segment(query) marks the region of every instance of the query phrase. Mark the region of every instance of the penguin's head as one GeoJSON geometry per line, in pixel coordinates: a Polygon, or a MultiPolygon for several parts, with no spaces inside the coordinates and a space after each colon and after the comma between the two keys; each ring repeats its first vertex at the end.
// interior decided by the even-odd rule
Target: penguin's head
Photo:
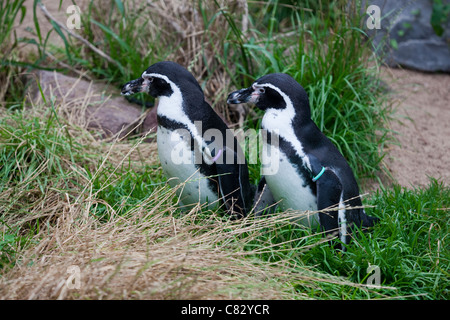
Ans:
{"type": "Polygon", "coordinates": [[[296,112],[300,112],[304,115],[310,115],[309,104],[308,97],[305,90],[297,81],[287,74],[281,73],[272,73],[264,76],[258,79],[248,88],[246,88],[230,93],[227,100],[227,104],[251,103],[260,109],[265,111],[270,109],[275,110],[283,110],[291,108],[296,112]]]}
{"type": "Polygon", "coordinates": [[[154,97],[171,96],[175,89],[179,89],[183,91],[190,92],[194,91],[196,92],[200,91],[203,97],[203,93],[198,83],[192,74],[182,66],[172,61],[162,61],[154,64],[142,73],[142,76],[123,85],[121,92],[122,95],[129,95],[141,92],[148,93],[154,97]]]}

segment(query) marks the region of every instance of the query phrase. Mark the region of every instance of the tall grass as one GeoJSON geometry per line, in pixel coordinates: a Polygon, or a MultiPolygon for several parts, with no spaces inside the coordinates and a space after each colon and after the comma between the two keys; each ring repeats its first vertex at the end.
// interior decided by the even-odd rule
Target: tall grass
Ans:
{"type": "MultiPolygon", "coordinates": [[[[369,276],[368,266],[377,266],[380,271],[381,288],[374,290],[378,295],[389,297],[395,296],[410,299],[446,299],[449,293],[450,285],[449,277],[450,265],[450,256],[446,246],[449,229],[450,188],[444,185],[442,181],[431,179],[427,188],[410,190],[396,186],[390,189],[380,189],[366,201],[368,207],[365,211],[380,218],[380,223],[369,233],[361,233],[353,239],[354,243],[344,255],[337,254],[327,245],[307,245],[319,241],[312,236],[298,246],[308,249],[302,250],[301,261],[307,265],[315,265],[317,270],[343,277],[355,283],[366,283],[369,276]]],[[[339,290],[334,294],[350,297],[374,297],[373,293],[357,288],[338,288],[334,287],[327,290],[339,290]]],[[[279,259],[296,251],[297,241],[277,253],[279,259]]],[[[290,239],[288,230],[284,231],[285,242],[290,239]]],[[[299,290],[305,290],[304,286],[300,286],[299,290]]]]}
{"type": "MultiPolygon", "coordinates": [[[[227,93],[238,87],[249,86],[252,81],[265,74],[275,72],[287,72],[304,86],[310,98],[313,119],[319,127],[335,144],[346,157],[358,178],[373,177],[382,169],[385,145],[390,139],[387,123],[390,113],[389,104],[381,98],[377,67],[369,67],[371,55],[370,44],[359,27],[362,23],[358,5],[348,6],[347,1],[327,2],[312,2],[306,1],[294,6],[277,1],[262,3],[229,2],[217,1],[211,2],[199,1],[197,6],[168,4],[163,9],[154,4],[102,0],[90,3],[81,16],[83,28],[80,30],[82,37],[106,53],[111,59],[104,59],[95,52],[78,45],[79,41],[69,36],[64,37],[65,49],[59,48],[58,56],[64,64],[70,64],[71,68],[88,70],[94,77],[106,80],[118,86],[138,76],[152,63],[166,59],[174,60],[188,67],[199,80],[208,99],[216,109],[232,122],[236,122],[245,115],[227,107],[225,103],[227,93]],[[243,6],[248,6],[246,15],[243,6]]],[[[245,125],[250,128],[257,128],[262,114],[256,110],[249,111],[245,125]]],[[[139,99],[149,100],[148,96],[139,99]]]]}
{"type": "Polygon", "coordinates": [[[23,4],[25,0],[5,0],[0,3],[0,107],[6,106],[11,107],[18,104],[20,99],[23,95],[24,87],[20,74],[23,70],[22,66],[18,66],[14,63],[18,60],[18,53],[16,49],[18,44],[16,37],[13,32],[14,23],[18,20],[21,24],[25,16],[27,10],[23,4]]]}

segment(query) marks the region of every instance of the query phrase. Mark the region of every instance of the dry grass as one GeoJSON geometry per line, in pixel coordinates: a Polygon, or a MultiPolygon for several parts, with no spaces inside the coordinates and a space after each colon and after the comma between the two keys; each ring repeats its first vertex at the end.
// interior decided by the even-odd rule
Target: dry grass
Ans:
{"type": "Polygon", "coordinates": [[[126,218],[117,216],[105,224],[100,224],[85,211],[88,205],[82,205],[66,203],[58,215],[54,224],[35,236],[39,244],[23,252],[18,260],[22,262],[2,278],[0,296],[6,299],[134,299],[182,299],[283,297],[280,288],[265,288],[270,278],[253,265],[235,257],[224,249],[211,247],[211,242],[201,243],[190,234],[188,226],[183,225],[186,219],[176,219],[161,212],[154,214],[156,207],[149,212],[143,208],[126,218]],[[69,290],[66,283],[69,276],[68,271],[69,266],[78,266],[81,271],[81,287],[77,290],[69,290]],[[249,277],[259,290],[248,292],[240,292],[239,287],[247,282],[249,277]]]}
{"type": "MultiPolygon", "coordinates": [[[[255,252],[243,251],[243,243],[235,240],[244,233],[253,233],[253,237],[246,237],[244,242],[257,236],[262,229],[280,224],[281,218],[228,222],[220,221],[214,213],[205,221],[204,214],[199,222],[200,206],[182,216],[174,215],[175,207],[169,203],[175,191],[162,187],[154,192],[145,202],[124,216],[117,215],[111,209],[112,217],[104,224],[90,214],[90,210],[97,200],[93,197],[71,202],[68,197],[64,200],[57,197],[48,200],[46,205],[48,213],[40,231],[31,241],[37,244],[22,251],[17,258],[17,264],[0,278],[0,298],[5,299],[294,299],[307,298],[300,293],[295,293],[292,284],[301,282],[307,286],[313,286],[320,290],[320,284],[325,282],[345,285],[360,286],[340,279],[317,274],[294,266],[288,260],[271,264],[251,257],[255,252]],[[74,265],[80,269],[80,288],[71,289],[68,285],[70,270],[74,265]]],[[[288,224],[291,216],[285,216],[285,220],[288,224]]],[[[272,250],[269,245],[262,250],[272,250]]]]}
{"type": "MultiPolygon", "coordinates": [[[[61,163],[67,179],[51,181],[42,193],[32,177],[18,185],[12,185],[0,194],[0,203],[13,205],[3,209],[2,221],[5,225],[19,229],[22,235],[34,234],[18,247],[11,266],[3,269],[0,274],[0,299],[299,299],[308,297],[295,290],[294,286],[299,283],[319,289],[323,282],[355,285],[344,280],[319,274],[298,266],[294,259],[270,263],[257,258],[264,252],[277,251],[284,243],[261,243],[257,249],[249,250],[247,244],[258,239],[264,233],[290,224],[292,218],[289,214],[265,219],[250,219],[234,222],[220,218],[220,214],[197,207],[181,215],[174,200],[176,191],[163,183],[155,188],[142,202],[128,210],[102,199],[94,185],[95,177],[103,174],[101,189],[111,186],[125,173],[120,171],[123,163],[131,164],[128,170],[145,173],[144,166],[157,164],[156,144],[118,140],[107,143],[95,140],[67,111],[68,104],[55,104],[55,110],[61,122],[60,133],[68,132],[80,146],[79,153],[86,156],[81,162],[61,154],[61,163]],[[80,288],[71,289],[68,281],[73,265],[80,269],[80,288]],[[105,205],[108,219],[100,219],[95,213],[98,205],[105,205]],[[94,174],[90,179],[86,173],[86,167],[94,174]],[[105,166],[116,168],[104,174],[105,166]]],[[[38,120],[44,124],[48,119],[44,104],[34,104],[25,117],[38,120]]],[[[33,176],[46,175],[50,161],[43,161],[33,176]]],[[[9,125],[15,126],[11,119],[9,125]]]]}
{"type": "Polygon", "coordinates": [[[292,297],[292,288],[282,282],[300,277],[289,272],[289,266],[285,269],[245,258],[246,253],[234,245],[232,239],[247,229],[240,226],[241,222],[232,224],[216,220],[212,214],[209,223],[196,224],[198,207],[180,217],[173,216],[175,209],[169,200],[174,196],[174,191],[164,187],[157,190],[142,204],[124,216],[117,215],[111,208],[111,219],[104,224],[90,214],[91,209],[99,200],[93,195],[75,202],[56,194],[46,197],[45,211],[41,211],[41,231],[30,241],[35,244],[20,252],[15,266],[1,275],[0,282],[0,298],[5,299],[222,299],[276,299],[292,297]],[[67,285],[70,266],[80,267],[81,285],[79,289],[70,289],[67,285]]]}
{"type": "MultiPolygon", "coordinates": [[[[286,298],[291,291],[284,288],[282,270],[243,258],[242,248],[232,248],[219,244],[229,242],[239,231],[239,224],[231,225],[220,221],[212,211],[209,222],[197,218],[201,208],[197,207],[180,217],[172,200],[176,191],[162,184],[140,204],[123,215],[109,203],[99,197],[93,186],[93,180],[108,164],[117,169],[124,163],[131,163],[131,169],[139,172],[144,164],[157,164],[156,144],[115,140],[111,143],[95,140],[79,121],[68,109],[74,107],[69,103],[55,104],[55,111],[63,123],[57,136],[67,131],[82,148],[79,152],[97,157],[80,162],[74,162],[61,154],[61,165],[68,174],[69,191],[62,180],[56,180],[41,193],[33,178],[49,171],[49,161],[43,161],[32,177],[17,185],[12,185],[1,193],[1,203],[10,205],[3,208],[2,227],[11,226],[20,229],[19,233],[25,235],[33,228],[38,230],[21,248],[17,248],[13,266],[3,269],[0,278],[0,299],[141,299],[286,298]],[[66,284],[71,266],[80,267],[81,283],[80,289],[71,289],[66,284]],[[98,204],[106,205],[109,217],[106,221],[101,221],[93,213],[98,204]],[[95,174],[89,180],[85,173],[85,165],[95,174]],[[273,276],[281,273],[282,277],[273,276]]],[[[26,114],[26,119],[38,119],[44,124],[48,121],[45,104],[33,104],[26,114]]],[[[111,171],[102,183],[104,188],[114,183],[118,176],[111,171]]],[[[24,137],[16,143],[22,145],[28,143],[24,137]]],[[[80,100],[80,106],[85,105],[86,98],[80,100]]],[[[15,125],[11,118],[9,126],[15,125]]]]}

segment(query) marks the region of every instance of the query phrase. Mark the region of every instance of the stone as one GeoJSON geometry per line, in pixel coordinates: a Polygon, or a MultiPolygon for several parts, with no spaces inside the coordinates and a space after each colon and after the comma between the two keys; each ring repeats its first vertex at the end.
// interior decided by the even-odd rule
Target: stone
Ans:
{"type": "Polygon", "coordinates": [[[139,122],[142,117],[142,112],[140,107],[127,101],[124,97],[111,95],[112,89],[102,84],[74,77],[64,75],[56,72],[42,71],[38,71],[31,83],[31,87],[29,90],[29,96],[34,103],[42,103],[42,97],[36,82],[37,78],[38,79],[46,100],[55,99],[55,107],[61,108],[69,120],[94,132],[94,136],[103,139],[117,135],[122,138],[133,131],[139,131],[139,122]]]}
{"type": "MultiPolygon", "coordinates": [[[[157,103],[155,103],[155,105],[151,108],[146,111],[146,114],[143,122],[142,125],[141,131],[143,135],[149,133],[156,133],[157,129],[157,103]]],[[[154,140],[154,137],[149,136],[143,141],[149,142],[154,140]]]]}
{"type": "Polygon", "coordinates": [[[449,47],[441,42],[433,40],[408,40],[410,41],[403,42],[399,44],[398,49],[393,52],[393,60],[399,64],[408,68],[423,71],[443,71],[450,72],[450,52],[449,47]]]}

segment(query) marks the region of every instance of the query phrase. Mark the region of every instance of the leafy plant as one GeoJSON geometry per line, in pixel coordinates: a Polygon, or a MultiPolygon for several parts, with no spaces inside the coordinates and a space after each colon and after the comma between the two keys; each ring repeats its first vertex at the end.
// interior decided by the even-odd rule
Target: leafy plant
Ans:
{"type": "Polygon", "coordinates": [[[240,239],[240,243],[246,243],[248,250],[257,253],[258,257],[269,262],[292,261],[300,266],[315,266],[314,271],[323,272],[344,278],[351,282],[365,285],[370,274],[368,266],[376,266],[380,272],[380,288],[349,286],[336,286],[321,284],[321,290],[312,291],[310,286],[306,286],[299,282],[294,285],[301,292],[309,292],[314,298],[328,298],[332,296],[352,299],[356,298],[361,299],[381,297],[399,297],[407,299],[444,299],[448,296],[450,288],[449,274],[450,268],[450,255],[448,249],[447,239],[449,232],[450,188],[441,181],[432,179],[426,188],[410,190],[396,186],[390,189],[382,189],[365,201],[367,212],[380,218],[380,222],[366,233],[358,232],[353,235],[352,243],[345,252],[337,252],[326,242],[321,244],[321,235],[287,221],[281,216],[277,225],[259,229],[257,234],[248,234],[249,239],[240,239]]]}
{"type": "Polygon", "coordinates": [[[439,37],[443,35],[444,31],[444,25],[449,22],[450,16],[450,4],[446,3],[444,4],[442,0],[433,0],[432,7],[432,12],[430,20],[431,25],[434,31],[439,37]]]}
{"type": "Polygon", "coordinates": [[[0,63],[0,106],[13,104],[17,103],[17,99],[20,99],[24,92],[22,83],[18,75],[22,69],[21,67],[16,65],[15,62],[16,54],[15,49],[17,45],[17,39],[11,39],[14,24],[17,20],[17,18],[20,14],[19,22],[22,22],[26,13],[26,9],[23,4],[25,0],[7,0],[0,3],[0,50],[1,54],[0,63]]]}

